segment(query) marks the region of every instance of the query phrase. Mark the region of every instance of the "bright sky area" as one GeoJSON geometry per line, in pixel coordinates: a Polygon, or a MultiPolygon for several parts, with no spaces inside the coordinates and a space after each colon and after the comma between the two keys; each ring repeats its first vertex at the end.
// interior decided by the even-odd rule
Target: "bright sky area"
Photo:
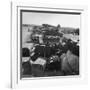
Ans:
{"type": "Polygon", "coordinates": [[[75,15],[77,14],[73,15],[75,14],[71,15],[73,14],[57,14],[53,13],[55,14],[47,13],[37,13],[33,12],[35,13],[29,12],[23,12],[22,15],[22,24],[33,24],[37,25],[48,24],[57,26],[59,23],[61,26],[62,27],[67,27],[80,28],[80,15],[75,15]]]}

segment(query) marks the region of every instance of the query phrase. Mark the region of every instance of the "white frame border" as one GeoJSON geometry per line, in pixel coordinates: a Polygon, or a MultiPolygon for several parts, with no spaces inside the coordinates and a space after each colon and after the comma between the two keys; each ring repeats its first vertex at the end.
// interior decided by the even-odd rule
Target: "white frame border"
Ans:
{"type": "Polygon", "coordinates": [[[45,86],[43,87],[49,86],[53,86],[68,85],[75,84],[73,85],[83,84],[87,83],[87,57],[86,59],[87,55],[87,38],[84,37],[87,37],[87,22],[86,24],[87,16],[87,8],[84,6],[73,6],[61,5],[45,4],[38,4],[40,5],[36,4],[24,3],[18,2],[15,2],[11,3],[11,32],[12,30],[11,35],[12,40],[11,41],[12,47],[11,51],[12,55],[11,60],[11,73],[12,71],[11,80],[11,86],[12,88],[25,87],[38,87],[45,86]],[[20,80],[20,67],[19,69],[20,65],[20,49],[17,48],[20,48],[20,44],[19,46],[20,40],[20,31],[19,33],[20,27],[20,9],[31,9],[38,10],[36,9],[40,10],[48,10],[47,9],[44,9],[38,7],[44,7],[43,6],[47,8],[48,7],[51,7],[49,8],[48,9],[49,11],[50,9],[50,11],[54,9],[54,10],[61,11],[75,12],[79,12],[82,13],[81,18],[81,29],[80,34],[81,32],[80,39],[81,40],[80,43],[81,47],[80,50],[81,54],[79,55],[81,56],[80,59],[81,64],[80,66],[81,70],[80,70],[81,72],[79,77],[75,76],[74,76],[75,78],[71,77],[73,76],[68,76],[68,78],[66,77],[62,78],[64,77],[60,76],[61,78],[58,77],[58,79],[56,78],[49,78],[51,77],[47,78],[47,77],[44,79],[36,78],[33,80],[29,79],[25,80],[20,80]],[[30,6],[37,7],[39,8],[22,8],[21,6],[30,6]],[[17,8],[18,6],[19,8],[19,9],[17,8]],[[18,15],[18,19],[17,17],[18,15]],[[82,63],[81,61],[82,59],[82,63]],[[18,65],[18,69],[17,67],[18,65]]]}

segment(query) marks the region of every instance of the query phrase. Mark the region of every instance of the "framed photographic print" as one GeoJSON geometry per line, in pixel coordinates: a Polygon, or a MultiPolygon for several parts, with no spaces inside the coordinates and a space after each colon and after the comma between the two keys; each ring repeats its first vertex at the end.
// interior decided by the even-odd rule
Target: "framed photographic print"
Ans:
{"type": "Polygon", "coordinates": [[[71,83],[80,83],[82,79],[82,76],[85,75],[83,70],[85,61],[83,55],[85,50],[81,48],[83,43],[82,39],[85,36],[83,36],[85,33],[84,29],[85,29],[84,25],[85,27],[84,19],[85,9],[81,7],[72,7],[52,5],[47,5],[40,4],[40,6],[36,5],[33,5],[33,6],[28,3],[12,3],[11,6],[11,26],[12,34],[11,32],[12,43],[11,41],[12,47],[12,60],[11,65],[12,63],[12,77],[11,79],[12,87],[28,87],[40,86],[55,85],[55,82],[59,85],[71,83]]]}

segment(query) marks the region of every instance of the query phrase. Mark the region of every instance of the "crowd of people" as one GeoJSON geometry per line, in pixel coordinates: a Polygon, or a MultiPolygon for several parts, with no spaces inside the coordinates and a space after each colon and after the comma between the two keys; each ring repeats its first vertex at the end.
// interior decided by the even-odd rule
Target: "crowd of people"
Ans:
{"type": "Polygon", "coordinates": [[[30,58],[28,60],[27,62],[22,62],[22,75],[29,75],[33,77],[34,75],[34,77],[37,76],[35,77],[44,76],[55,76],[59,75],[57,76],[73,75],[79,75],[79,47],[77,43],[78,42],[75,42],[70,39],[63,39],[61,44],[60,42],[58,43],[51,43],[53,44],[46,42],[48,43],[42,44],[35,44],[31,50],[30,50],[27,48],[23,48],[22,53],[22,55],[24,58],[25,56],[30,58]]]}

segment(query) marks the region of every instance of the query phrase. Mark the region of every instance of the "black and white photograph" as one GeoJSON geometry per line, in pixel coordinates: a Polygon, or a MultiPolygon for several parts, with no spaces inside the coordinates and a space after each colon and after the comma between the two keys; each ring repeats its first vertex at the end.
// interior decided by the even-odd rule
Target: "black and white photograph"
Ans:
{"type": "Polygon", "coordinates": [[[52,11],[34,10],[21,10],[20,13],[20,52],[21,56],[20,65],[20,72],[21,78],[25,78],[40,77],[44,77],[65,76],[75,76],[80,74],[80,34],[80,26],[81,24],[80,13],[76,12],[62,12],[52,11]]]}

